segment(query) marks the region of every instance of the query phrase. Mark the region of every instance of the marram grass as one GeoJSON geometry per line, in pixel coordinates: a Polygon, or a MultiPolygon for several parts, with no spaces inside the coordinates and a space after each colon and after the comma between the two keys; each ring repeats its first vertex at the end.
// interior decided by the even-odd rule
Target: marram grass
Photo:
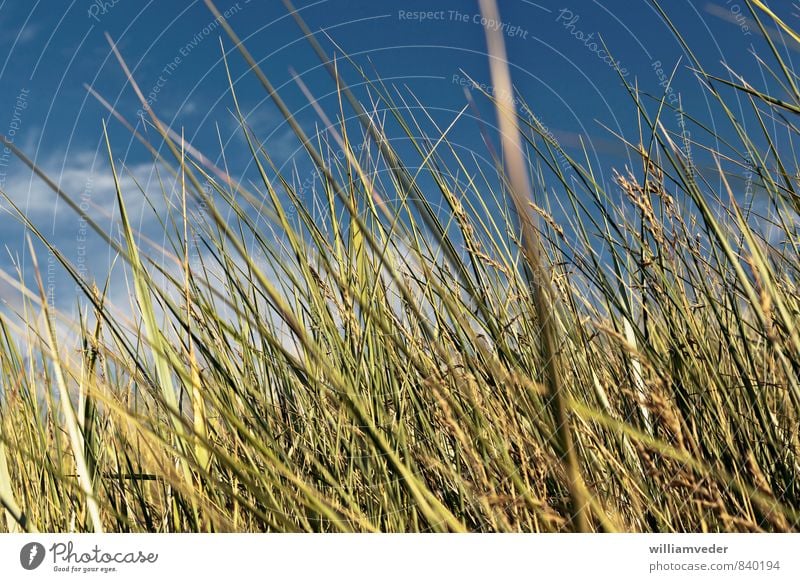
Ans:
{"type": "MultiPolygon", "coordinates": [[[[660,121],[675,114],[665,100],[631,90],[631,113],[643,128],[635,140],[624,141],[639,167],[618,170],[614,184],[599,184],[597,169],[566,154],[527,108],[496,102],[505,153],[490,172],[452,144],[448,128],[425,131],[434,121],[380,81],[365,79],[377,101],[417,154],[413,160],[397,151],[391,133],[345,86],[338,67],[310,35],[355,122],[335,124],[325,138],[310,139],[225,20],[222,26],[297,135],[321,178],[316,210],[243,121],[231,82],[233,99],[259,180],[241,184],[193,151],[146,106],[159,146],[147,143],[165,183],[164,249],[137,235],[125,205],[143,192],[124,190],[107,140],[119,205],[119,238],[83,216],[119,257],[112,273],[131,279],[131,309],[109,304],[108,281],[85,281],[65,256],[20,212],[34,248],[46,247],[82,290],[84,308],[76,319],[49,306],[41,285],[28,289],[13,274],[0,274],[25,297],[20,314],[0,314],[0,531],[787,531],[800,529],[800,296],[798,292],[798,165],[791,148],[772,141],[768,132],[752,137],[725,103],[734,90],[747,98],[754,120],[780,124],[791,145],[800,104],[794,75],[777,55],[774,71],[790,94],[776,98],[749,85],[714,78],[693,62],[736,140],[722,140],[699,125],[693,145],[719,167],[713,181],[695,170],[683,142],[660,121]],[[741,184],[749,179],[761,203],[742,207],[741,184]]],[[[11,144],[6,144],[78,214],[81,208],[11,144]]],[[[506,69],[492,69],[494,85],[510,87],[506,69]]],[[[753,1],[753,18],[776,20],[753,1]]]]}

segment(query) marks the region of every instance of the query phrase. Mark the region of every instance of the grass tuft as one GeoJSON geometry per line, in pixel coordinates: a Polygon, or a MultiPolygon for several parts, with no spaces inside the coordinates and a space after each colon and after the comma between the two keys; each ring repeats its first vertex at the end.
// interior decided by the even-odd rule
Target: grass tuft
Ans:
{"type": "MultiPolygon", "coordinates": [[[[2,196],[37,244],[47,249],[82,292],[80,314],[75,318],[49,304],[43,289],[28,290],[20,273],[0,273],[24,298],[19,313],[0,312],[0,531],[208,531],[795,531],[800,529],[800,318],[797,160],[790,156],[800,102],[793,75],[775,50],[772,72],[785,91],[777,94],[706,73],[664,10],[653,2],[684,48],[728,129],[716,134],[684,110],[674,111],[696,127],[690,146],[713,161],[713,175],[697,171],[682,139],[661,122],[673,107],[624,81],[640,135],[619,138],[635,165],[614,170],[613,184],[598,184],[599,168],[568,155],[527,107],[486,96],[499,116],[501,152],[488,151],[489,167],[457,149],[450,132],[466,124],[462,110],[443,128],[414,96],[389,88],[379,79],[362,77],[374,101],[367,108],[348,87],[341,71],[286,0],[290,10],[332,77],[340,109],[330,119],[301,80],[299,86],[329,130],[311,139],[223,16],[206,0],[229,40],[293,129],[320,181],[310,198],[245,123],[230,74],[231,105],[246,138],[255,178],[244,184],[210,162],[145,106],[154,132],[135,135],[153,155],[166,203],[161,247],[136,232],[125,208],[144,192],[125,191],[106,137],[119,208],[114,230],[104,230],[12,143],[3,142],[110,246],[118,258],[107,281],[87,280],[4,192],[2,196]],[[132,311],[109,301],[109,285],[124,276],[133,282],[132,311]],[[727,104],[733,94],[744,98],[761,133],[749,132],[727,104]],[[779,125],[789,145],[771,139],[764,120],[779,125]],[[740,185],[750,180],[759,200],[743,200],[740,185]]],[[[494,86],[507,96],[512,89],[499,32],[488,36],[494,86]]],[[[796,36],[759,1],[749,8],[796,36]]],[[[118,48],[111,45],[134,90],[143,98],[118,48]]],[[[94,93],[122,125],[136,131],[102,97],[94,93]]],[[[493,1],[481,2],[487,17],[499,21],[493,1]]]]}

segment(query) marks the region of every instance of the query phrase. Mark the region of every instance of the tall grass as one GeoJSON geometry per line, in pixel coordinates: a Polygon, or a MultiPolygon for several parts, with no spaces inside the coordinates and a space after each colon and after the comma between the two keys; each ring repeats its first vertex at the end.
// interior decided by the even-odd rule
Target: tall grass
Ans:
{"type": "MultiPolygon", "coordinates": [[[[797,160],[766,131],[753,137],[727,104],[733,90],[746,97],[754,119],[779,124],[792,141],[800,103],[794,75],[774,50],[775,74],[789,93],[774,97],[747,84],[714,78],[693,62],[735,140],[698,125],[693,146],[719,165],[714,182],[696,170],[677,136],[663,125],[670,104],[626,84],[641,133],[622,141],[641,166],[619,171],[608,189],[596,179],[599,169],[567,155],[527,107],[496,103],[504,138],[491,171],[457,149],[448,135],[461,116],[446,128],[378,80],[363,78],[399,136],[356,99],[307,27],[300,22],[333,77],[342,110],[325,135],[311,140],[225,20],[222,27],[297,135],[319,174],[324,216],[310,211],[303,193],[246,124],[231,81],[232,103],[260,180],[244,185],[196,154],[145,105],[158,143],[146,142],[164,179],[163,249],[136,235],[125,205],[143,192],[124,192],[108,139],[123,238],[103,230],[11,143],[6,144],[107,241],[133,285],[134,314],[108,302],[109,281],[87,281],[19,209],[16,216],[77,282],[87,308],[75,319],[49,306],[42,289],[27,290],[19,276],[2,274],[25,298],[21,314],[0,314],[0,503],[5,514],[0,529],[10,531],[676,531],[789,531],[800,526],[800,370],[797,160]],[[742,209],[741,184],[749,179],[763,203],[742,209]],[[396,139],[410,143],[417,155],[400,155],[396,139]],[[170,199],[170,178],[181,195],[170,199]]],[[[761,23],[777,19],[753,1],[751,15],[761,23]]],[[[508,85],[507,71],[494,68],[494,83],[508,85]]]]}

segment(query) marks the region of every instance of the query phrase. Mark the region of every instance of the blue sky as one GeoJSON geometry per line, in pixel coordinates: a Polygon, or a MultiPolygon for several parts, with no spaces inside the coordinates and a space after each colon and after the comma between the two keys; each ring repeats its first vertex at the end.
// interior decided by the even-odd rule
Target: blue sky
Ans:
{"type": "MultiPolygon", "coordinates": [[[[140,87],[162,119],[212,159],[219,159],[218,131],[233,173],[246,177],[248,156],[231,114],[232,102],[221,57],[220,38],[226,51],[232,46],[201,1],[167,2],[120,0],[39,0],[32,2],[0,1],[0,130],[50,173],[77,200],[85,199],[93,214],[108,227],[114,220],[113,189],[102,139],[101,120],[107,121],[115,154],[147,188],[156,182],[148,154],[84,87],[88,84],[134,124],[140,105],[110,49],[104,33],[114,39],[140,87]]],[[[626,162],[624,150],[603,126],[633,139],[637,121],[628,97],[597,40],[602,39],[629,79],[655,94],[663,93],[659,71],[679,67],[671,88],[685,106],[709,123],[717,123],[681,49],[662,19],[647,0],[538,0],[500,0],[499,5],[514,82],[536,115],[572,155],[582,136],[601,168],[620,167],[626,162]]],[[[330,54],[343,52],[408,96],[413,93],[445,127],[465,104],[463,75],[489,84],[484,28],[478,5],[470,0],[395,1],[373,0],[297,0],[296,5],[313,30],[330,35],[320,37],[330,54]]],[[[337,107],[332,84],[280,1],[272,0],[219,0],[218,5],[311,135],[319,121],[290,75],[295,70],[327,111],[335,116],[337,107]]],[[[764,45],[742,0],[670,0],[664,4],[708,69],[726,77],[725,62],[756,85],[769,84],[749,50],[764,52],[764,45]]],[[[12,156],[0,155],[0,187],[89,274],[104,273],[113,255],[90,235],[83,241],[85,226],[12,156]]],[[[251,124],[277,162],[287,169],[297,164],[299,182],[314,177],[278,112],[236,53],[229,60],[239,98],[251,124]]],[[[22,230],[6,212],[0,215],[0,267],[6,270],[28,264],[22,230]]],[[[484,120],[463,120],[451,136],[464,150],[487,156],[476,127],[493,121],[491,110],[483,106],[484,120]]],[[[129,176],[123,185],[132,190],[131,208],[143,233],[158,231],[129,176]]],[[[51,282],[59,304],[74,302],[74,287],[57,277],[51,282]]],[[[362,98],[368,97],[357,74],[342,62],[343,74],[362,98]]],[[[799,51],[770,27],[787,59],[797,59],[799,51]]],[[[773,2],[788,22],[797,23],[797,9],[786,2],[773,2]]]]}

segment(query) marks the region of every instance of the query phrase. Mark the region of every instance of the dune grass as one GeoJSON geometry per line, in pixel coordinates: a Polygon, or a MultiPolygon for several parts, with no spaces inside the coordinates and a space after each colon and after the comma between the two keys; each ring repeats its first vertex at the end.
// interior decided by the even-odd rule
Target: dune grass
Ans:
{"type": "MultiPolygon", "coordinates": [[[[117,252],[114,278],[123,273],[132,281],[134,313],[107,301],[109,281],[87,281],[21,211],[16,212],[39,248],[46,247],[82,290],[85,308],[76,320],[48,305],[43,287],[26,289],[18,276],[2,274],[26,298],[20,314],[0,313],[0,503],[5,514],[0,531],[238,532],[242,531],[791,531],[800,527],[800,297],[798,293],[798,165],[789,146],[772,142],[766,120],[794,138],[800,101],[795,75],[774,51],[774,73],[787,93],[780,96],[706,74],[700,62],[692,63],[730,127],[727,140],[680,111],[694,125],[692,147],[719,165],[714,180],[696,170],[682,140],[661,121],[676,116],[664,95],[648,96],[627,84],[641,135],[621,139],[639,166],[618,170],[614,184],[599,184],[597,167],[569,156],[524,104],[517,109],[497,100],[503,155],[488,151],[493,171],[457,148],[448,135],[461,116],[442,129],[413,98],[365,76],[375,103],[360,104],[316,40],[304,29],[331,73],[341,103],[323,137],[309,138],[225,20],[222,26],[299,138],[317,172],[322,212],[314,211],[290,172],[281,171],[242,117],[231,82],[232,101],[260,180],[243,184],[196,154],[146,106],[153,131],[143,137],[164,180],[163,248],[135,233],[125,203],[145,193],[123,191],[115,168],[121,237],[104,231],[15,147],[7,144],[117,252]],[[733,91],[743,95],[764,132],[753,137],[727,105],[733,91]],[[417,152],[413,157],[395,148],[400,138],[417,152]],[[758,196],[758,205],[742,198],[744,184],[758,196]]],[[[754,2],[751,15],[760,22],[777,18],[754,2]]],[[[505,70],[493,69],[494,86],[511,87],[505,70]]]]}

